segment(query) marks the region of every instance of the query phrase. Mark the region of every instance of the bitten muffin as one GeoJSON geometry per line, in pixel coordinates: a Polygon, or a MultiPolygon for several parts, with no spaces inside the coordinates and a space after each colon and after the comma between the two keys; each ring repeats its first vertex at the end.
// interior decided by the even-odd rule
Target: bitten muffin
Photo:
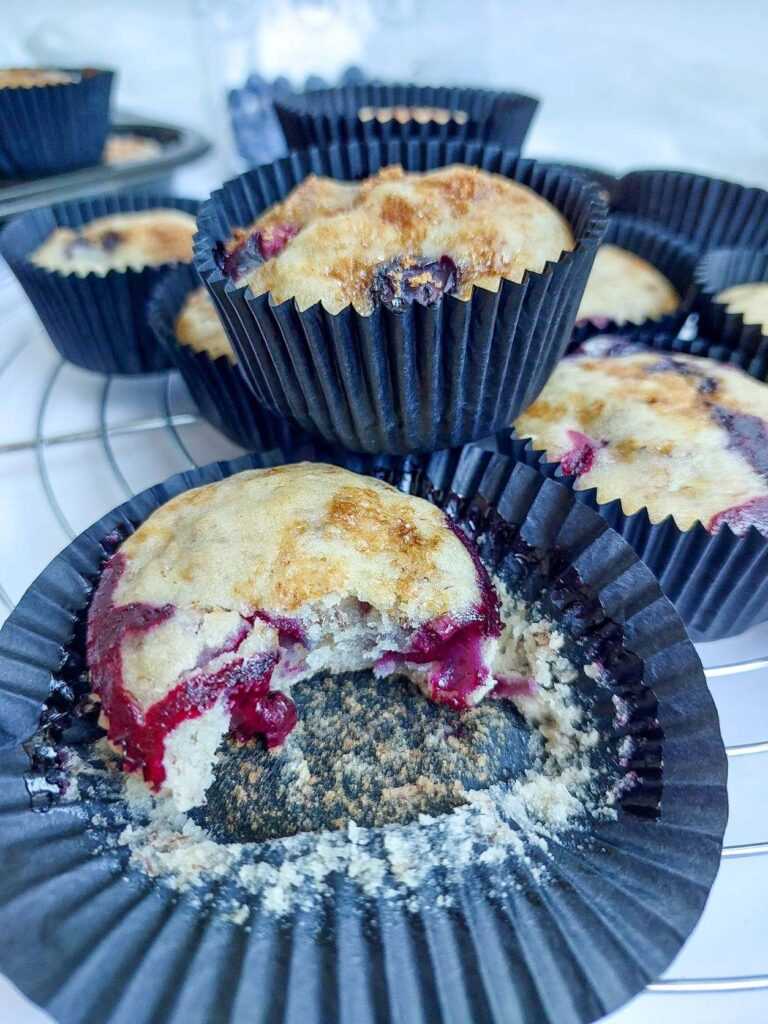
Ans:
{"type": "Polygon", "coordinates": [[[116,213],[95,219],[76,230],[68,227],[57,227],[28,258],[33,265],[64,274],[83,276],[92,273],[102,276],[113,270],[122,272],[131,269],[138,270],[171,262],[190,262],[192,258],[192,241],[196,228],[195,218],[182,210],[156,208],[136,212],[116,213]]]}
{"type": "Polygon", "coordinates": [[[76,73],[55,69],[25,68],[11,68],[9,69],[0,69],[0,88],[32,88],[50,85],[72,84],[80,80],[80,76],[76,73]]]}
{"type": "Polygon", "coordinates": [[[543,449],[549,461],[559,461],[564,474],[576,476],[578,489],[597,488],[598,502],[620,499],[627,516],[645,507],[654,524],[671,515],[682,531],[699,521],[714,534],[726,523],[738,535],[754,526],[768,537],[768,387],[734,367],[705,358],[647,350],[609,336],[600,336],[585,344],[581,353],[562,360],[538,400],[513,424],[519,437],[531,438],[535,449],[543,449]]]}
{"type": "Polygon", "coordinates": [[[763,334],[768,334],[768,282],[753,282],[730,286],[714,296],[714,302],[726,305],[728,313],[741,314],[744,323],[750,325],[759,325],[763,334]]]}
{"type": "Polygon", "coordinates": [[[407,173],[399,166],[389,166],[361,182],[346,182],[310,175],[281,202],[268,209],[248,228],[238,230],[218,251],[219,266],[238,285],[248,284],[256,296],[268,292],[277,304],[293,297],[301,311],[318,302],[333,314],[351,304],[362,316],[370,313],[378,302],[398,311],[413,302],[430,306],[448,294],[467,300],[475,286],[497,292],[502,279],[520,282],[526,270],[539,272],[575,245],[570,226],[556,208],[529,188],[503,176],[465,165],[455,165],[424,173],[407,173]]]}
{"type": "Polygon", "coordinates": [[[646,319],[655,318],[674,312],[680,304],[680,297],[670,281],[653,265],[633,252],[607,242],[599,247],[581,304],[578,311],[577,319],[607,318],[619,324],[627,322],[640,323],[646,319]]]}
{"type": "Polygon", "coordinates": [[[198,352],[206,352],[213,360],[224,356],[231,362],[236,362],[235,355],[213,304],[205,287],[201,286],[189,294],[174,324],[174,334],[179,343],[186,345],[198,352]]]}
{"type": "Polygon", "coordinates": [[[156,511],[106,563],[88,614],[87,654],[94,690],[100,697],[110,739],[123,750],[126,770],[140,770],[154,789],[165,787],[181,810],[200,804],[211,781],[215,751],[227,731],[242,739],[261,734],[269,747],[280,744],[296,723],[296,709],[286,692],[295,682],[317,673],[372,669],[379,675],[406,674],[431,698],[461,710],[476,703],[496,684],[489,668],[501,629],[497,594],[471,543],[439,508],[378,481],[327,465],[303,464],[246,472],[182,494],[156,511]]]}

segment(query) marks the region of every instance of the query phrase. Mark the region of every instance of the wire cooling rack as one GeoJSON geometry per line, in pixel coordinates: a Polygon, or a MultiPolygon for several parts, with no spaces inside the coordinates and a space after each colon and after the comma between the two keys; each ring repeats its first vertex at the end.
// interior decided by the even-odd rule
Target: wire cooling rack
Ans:
{"type": "MultiPolygon", "coordinates": [[[[173,473],[241,452],[200,418],[182,381],[173,372],[138,378],[110,378],[78,370],[60,360],[6,268],[0,267],[0,474],[0,622],[36,575],[69,540],[116,504],[173,473]]],[[[718,707],[729,758],[731,814],[720,872],[702,920],[669,972],[635,1001],[609,1018],[611,1024],[639,1024],[653,1014],[656,1023],[719,1024],[724,1021],[755,1022],[768,1020],[768,787],[765,783],[768,757],[768,664],[768,629],[765,625],[741,637],[698,647],[718,707]]],[[[47,1020],[8,987],[0,985],[0,1020],[28,1023],[47,1020]]]]}

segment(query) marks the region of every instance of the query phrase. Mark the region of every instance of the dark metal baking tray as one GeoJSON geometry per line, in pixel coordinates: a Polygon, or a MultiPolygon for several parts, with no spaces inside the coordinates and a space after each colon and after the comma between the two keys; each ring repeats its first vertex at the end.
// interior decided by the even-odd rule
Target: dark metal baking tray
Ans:
{"type": "Polygon", "coordinates": [[[121,114],[116,117],[111,130],[117,134],[133,134],[156,139],[162,146],[162,153],[148,159],[117,165],[102,164],[61,174],[26,180],[0,180],[0,221],[34,208],[91,194],[151,186],[160,189],[163,181],[168,181],[174,170],[205,155],[211,148],[210,142],[197,131],[168,123],[153,121],[131,115],[121,114]]]}

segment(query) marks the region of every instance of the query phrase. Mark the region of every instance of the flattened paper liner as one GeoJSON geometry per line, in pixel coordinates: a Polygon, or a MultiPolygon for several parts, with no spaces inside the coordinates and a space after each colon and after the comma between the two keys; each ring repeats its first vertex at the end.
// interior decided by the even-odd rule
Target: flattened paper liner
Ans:
{"type": "Polygon", "coordinates": [[[14,220],[0,233],[0,250],[34,307],[55,347],[65,359],[83,368],[104,373],[135,374],[152,372],[168,368],[172,365],[166,352],[158,343],[147,321],[146,308],[152,290],[173,263],[123,271],[111,270],[105,275],[62,273],[33,265],[28,258],[57,227],[78,228],[94,219],[115,213],[141,211],[160,207],[182,210],[194,216],[200,205],[196,200],[137,193],[125,193],[77,200],[27,212],[14,220]]]}
{"type": "MultiPolygon", "coordinates": [[[[699,522],[683,532],[670,515],[658,523],[652,523],[645,507],[628,516],[624,511],[620,499],[598,502],[596,489],[577,489],[575,478],[563,475],[558,462],[546,462],[546,453],[532,450],[528,439],[518,439],[510,429],[501,433],[487,445],[529,465],[537,465],[540,472],[565,484],[572,489],[578,501],[599,512],[611,528],[623,537],[658,579],[664,592],[674,604],[693,640],[700,643],[738,634],[759,623],[768,620],[768,540],[753,526],[742,537],[735,534],[725,523],[714,536],[699,522]]],[[[763,381],[768,380],[768,352],[765,345],[755,351],[748,338],[743,347],[734,348],[701,338],[686,340],[650,328],[631,330],[609,323],[603,330],[591,329],[591,336],[602,333],[627,337],[655,350],[677,352],[710,358],[737,366],[763,381]]],[[[574,348],[587,337],[574,339],[574,348]]]]}
{"type": "Polygon", "coordinates": [[[621,177],[612,201],[616,211],[630,213],[655,222],[666,230],[684,236],[701,251],[717,246],[744,246],[757,248],[768,244],[768,192],[758,188],[750,188],[736,183],[678,170],[641,170],[631,172],[621,177]]]}
{"type": "MultiPolygon", "coordinates": [[[[628,321],[627,328],[644,325],[652,325],[660,330],[676,333],[689,314],[694,292],[694,273],[697,256],[697,250],[682,238],[665,231],[652,223],[630,215],[614,214],[609,217],[603,243],[616,245],[631,252],[647,261],[664,275],[674,287],[680,297],[680,305],[673,313],[649,318],[637,323],[628,321]]],[[[574,338],[588,337],[593,330],[591,322],[578,321],[574,330],[574,338]]]]}
{"type": "Polygon", "coordinates": [[[248,450],[259,451],[277,448],[288,448],[297,443],[303,431],[283,417],[277,416],[258,404],[234,360],[223,355],[213,360],[209,354],[178,342],[174,329],[174,324],[189,293],[202,284],[192,265],[182,265],[168,272],[154,290],[147,309],[148,319],[157,339],[181,374],[202,414],[210,423],[237,444],[248,450]]]}
{"type": "Polygon", "coordinates": [[[381,141],[387,142],[405,139],[496,143],[510,149],[520,149],[538,107],[539,99],[519,93],[465,88],[420,86],[413,84],[385,84],[376,82],[307,91],[282,97],[273,103],[289,150],[340,143],[381,141]],[[358,115],[363,108],[390,108],[396,106],[437,108],[451,112],[461,112],[462,118],[451,118],[444,123],[432,119],[423,123],[414,119],[401,123],[393,118],[382,121],[374,117],[365,121],[358,115]]]}
{"type": "Polygon", "coordinates": [[[560,848],[551,865],[556,879],[542,890],[522,870],[521,885],[498,901],[469,879],[454,909],[436,907],[414,914],[385,901],[364,912],[347,884],[338,884],[335,901],[322,913],[300,912],[287,923],[262,916],[250,931],[222,920],[115,864],[113,856],[94,852],[82,818],[62,804],[45,814],[30,813],[22,775],[28,763],[17,743],[37,728],[37,718],[103,559],[103,541],[117,529],[128,530],[179,491],[261,462],[256,456],[181,474],[122,505],[74,541],[32,586],[0,634],[3,733],[8,745],[0,757],[3,873],[0,877],[0,922],[11,935],[23,924],[25,941],[0,946],[0,967],[25,993],[43,1005],[63,1024],[150,1024],[215,1024],[251,1019],[323,1024],[343,1019],[365,1024],[393,1018],[404,1024],[437,1020],[568,1024],[595,1020],[633,996],[668,966],[699,918],[717,869],[727,814],[726,763],[715,710],[696,653],[652,576],[622,540],[565,489],[522,464],[475,449],[419,461],[348,459],[349,468],[396,477],[408,491],[463,495],[460,507],[498,512],[514,533],[548,553],[553,573],[578,570],[584,589],[623,627],[625,648],[642,658],[643,684],[652,686],[663,735],[663,793],[660,821],[627,812],[582,834],[577,849],[560,848]]]}
{"type": "Polygon", "coordinates": [[[768,282],[768,250],[759,251],[735,248],[713,250],[701,258],[696,270],[696,279],[700,290],[697,299],[697,308],[699,316],[699,332],[706,338],[717,339],[717,343],[750,358],[750,373],[762,380],[768,379],[768,336],[760,324],[745,324],[741,313],[728,312],[726,304],[715,301],[715,296],[724,289],[737,284],[759,282],[768,282]]]}
{"type": "Polygon", "coordinates": [[[605,206],[594,185],[573,174],[517,158],[516,154],[480,144],[403,142],[399,143],[338,146],[301,152],[253,170],[226,184],[201,208],[194,261],[218,308],[244,372],[260,404],[294,420],[326,441],[356,451],[400,453],[436,450],[480,438],[506,425],[536,397],[565,348],[604,226],[605,206]],[[349,306],[334,316],[317,303],[300,313],[293,298],[276,305],[267,293],[255,297],[249,287],[236,288],[217,266],[213,256],[216,243],[229,238],[234,226],[247,225],[312,172],[346,180],[361,179],[389,164],[402,164],[406,169],[424,171],[457,161],[507,175],[533,188],[559,208],[571,225],[577,246],[539,273],[526,272],[521,284],[503,280],[497,293],[476,287],[467,302],[449,295],[430,308],[415,305],[398,314],[379,305],[365,317],[349,306]]]}
{"type": "Polygon", "coordinates": [[[84,68],[80,69],[61,69],[81,76],[79,81],[63,84],[52,84],[27,88],[0,88],[0,177],[19,179],[58,173],[100,163],[110,123],[110,95],[115,73],[110,70],[84,68]]]}

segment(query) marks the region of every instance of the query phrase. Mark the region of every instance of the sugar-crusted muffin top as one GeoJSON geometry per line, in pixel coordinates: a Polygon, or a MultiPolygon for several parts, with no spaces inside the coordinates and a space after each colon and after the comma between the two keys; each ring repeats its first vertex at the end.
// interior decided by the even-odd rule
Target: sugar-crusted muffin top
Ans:
{"type": "Polygon", "coordinates": [[[562,359],[538,400],[514,423],[519,437],[531,437],[535,448],[545,450],[549,460],[560,461],[563,472],[578,476],[577,488],[596,488],[599,502],[620,498],[627,515],[646,506],[653,523],[672,515],[682,530],[700,521],[714,533],[726,522],[739,534],[754,525],[768,536],[768,387],[735,368],[705,358],[649,351],[606,336],[587,342],[587,354],[562,359]]]}
{"type": "Polygon", "coordinates": [[[0,69],[0,88],[31,88],[49,85],[72,84],[81,80],[78,74],[57,69],[23,68],[0,69]]]}
{"type": "Polygon", "coordinates": [[[610,243],[604,243],[598,249],[577,316],[578,319],[607,318],[619,323],[630,322],[637,323],[674,312],[680,302],[680,296],[666,277],[649,262],[632,252],[610,243]]]}
{"type": "Polygon", "coordinates": [[[205,287],[201,286],[188,295],[175,322],[174,332],[178,341],[200,352],[205,352],[214,360],[225,355],[230,361],[235,362],[236,358],[213,303],[205,287]]]}
{"type": "Polygon", "coordinates": [[[123,271],[174,262],[190,262],[192,258],[192,241],[196,228],[195,218],[186,212],[176,209],[157,208],[143,211],[112,214],[92,220],[78,229],[57,227],[30,257],[30,262],[45,269],[84,276],[89,273],[105,276],[110,270],[123,271]]]}
{"type": "Polygon", "coordinates": [[[405,124],[411,121],[421,124],[432,122],[442,125],[447,124],[451,121],[463,126],[468,120],[468,114],[463,110],[421,105],[417,106],[396,105],[394,106],[363,106],[358,111],[358,117],[362,122],[376,121],[383,124],[394,120],[400,124],[405,124]]]}
{"type": "Polygon", "coordinates": [[[768,334],[768,282],[753,282],[734,285],[723,290],[715,296],[714,301],[726,305],[728,312],[741,314],[745,324],[756,324],[760,326],[763,334],[768,334]]]}
{"type": "Polygon", "coordinates": [[[558,210],[534,191],[503,176],[460,164],[425,173],[407,173],[399,166],[389,166],[361,182],[346,182],[310,175],[283,200],[270,208],[247,229],[238,229],[217,255],[222,269],[240,285],[248,284],[256,295],[268,292],[277,304],[293,297],[302,310],[320,301],[329,312],[336,313],[351,303],[359,313],[368,314],[379,301],[397,310],[414,301],[429,305],[448,293],[468,300],[474,285],[496,292],[502,279],[520,282],[526,270],[542,272],[547,261],[555,261],[575,244],[570,227],[558,210]]]}
{"type": "Polygon", "coordinates": [[[462,614],[478,599],[476,572],[473,561],[439,509],[424,500],[403,493],[381,481],[323,464],[301,464],[243,472],[219,482],[183,493],[158,509],[120,548],[127,565],[114,599],[119,603],[139,602],[240,610],[264,608],[275,614],[297,615],[306,604],[349,596],[416,625],[446,613],[462,614]]]}
{"type": "Polygon", "coordinates": [[[108,135],[103,152],[103,162],[111,165],[128,163],[151,159],[159,155],[162,151],[162,144],[157,140],[151,137],[134,134],[115,133],[108,135]]]}

